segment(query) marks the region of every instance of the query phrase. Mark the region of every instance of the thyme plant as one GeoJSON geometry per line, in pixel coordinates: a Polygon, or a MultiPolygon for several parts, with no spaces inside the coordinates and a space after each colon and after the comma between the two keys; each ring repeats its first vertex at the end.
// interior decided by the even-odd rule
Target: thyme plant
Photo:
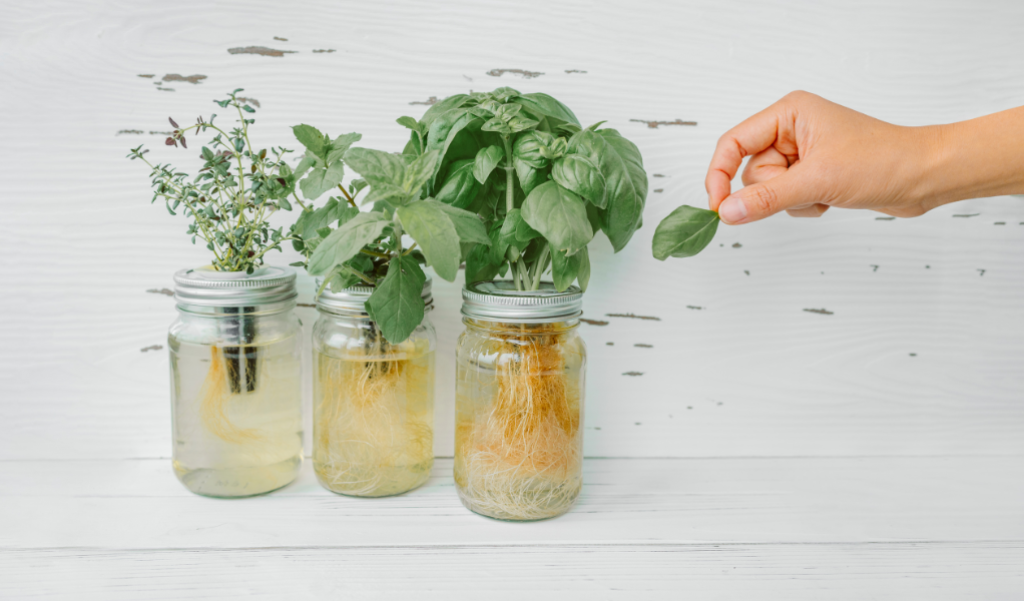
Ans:
{"type": "Polygon", "coordinates": [[[256,120],[248,116],[257,111],[236,96],[243,89],[235,89],[226,99],[213,101],[222,108],[232,107],[238,114],[238,124],[226,130],[215,124],[216,114],[212,114],[207,121],[201,115],[193,125],[182,127],[169,117],[174,130],[165,141],[165,145],[186,148],[188,132],[204,133],[211,129],[216,135],[201,149],[202,167],[194,178],[168,164],[153,164],[144,156],[149,152],[141,145],[131,150],[127,158],[141,160],[149,166],[154,194],[151,202],[162,199],[172,216],[180,209],[191,221],[186,232],[194,243],[201,238],[214,256],[212,264],[217,271],[242,271],[249,273],[262,266],[265,254],[271,250],[281,250],[281,243],[292,238],[283,234],[282,228],[272,229],[269,224],[270,215],[279,210],[291,211],[290,196],[303,206],[294,191],[296,176],[284,160],[290,150],[280,147],[256,150],[250,138],[250,127],[256,120]]]}

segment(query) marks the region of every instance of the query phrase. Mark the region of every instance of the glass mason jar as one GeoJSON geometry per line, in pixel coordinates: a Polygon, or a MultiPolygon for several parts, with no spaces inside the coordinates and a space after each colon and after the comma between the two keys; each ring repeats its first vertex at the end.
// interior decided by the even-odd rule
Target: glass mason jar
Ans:
{"type": "Polygon", "coordinates": [[[469,510],[494,518],[519,521],[545,519],[563,514],[574,505],[582,485],[582,441],[586,351],[578,330],[583,294],[574,286],[560,293],[549,283],[543,283],[538,291],[517,291],[511,281],[470,283],[463,291],[463,320],[467,327],[457,344],[456,423],[454,478],[461,501],[469,510]]]}
{"type": "Polygon", "coordinates": [[[264,267],[251,274],[215,271],[211,268],[181,270],[175,274],[175,296],[179,316],[169,329],[174,472],[182,483],[194,493],[216,497],[243,497],[261,494],[283,487],[295,479],[301,467],[303,448],[301,386],[301,327],[293,311],[296,296],[294,271],[288,268],[264,267]]]}
{"type": "Polygon", "coordinates": [[[377,325],[366,313],[365,303],[375,289],[356,285],[337,294],[326,290],[318,296],[317,307],[320,314],[313,331],[314,380],[313,385],[313,466],[319,482],[332,492],[361,497],[378,497],[399,494],[420,486],[429,478],[433,463],[434,364],[437,335],[427,315],[432,307],[431,281],[428,277],[422,292],[427,310],[422,321],[405,341],[393,345],[385,339],[377,325]]]}

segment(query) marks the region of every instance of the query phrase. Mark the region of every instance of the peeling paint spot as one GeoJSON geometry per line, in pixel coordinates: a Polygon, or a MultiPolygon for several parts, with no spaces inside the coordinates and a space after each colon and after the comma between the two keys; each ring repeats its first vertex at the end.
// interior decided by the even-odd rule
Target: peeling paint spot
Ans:
{"type": "Polygon", "coordinates": [[[473,78],[470,77],[464,74],[462,76],[468,81],[472,82],[473,80],[474,82],[473,78]]]}
{"type": "Polygon", "coordinates": [[[606,345],[609,346],[614,346],[614,342],[606,342],[606,345]]]}
{"type": "Polygon", "coordinates": [[[890,221],[895,220],[895,216],[889,216],[887,217],[875,217],[875,220],[884,221],[890,221]]]}
{"type": "Polygon", "coordinates": [[[917,353],[909,353],[909,356],[912,357],[916,357],[917,355],[917,353]]]}
{"type": "Polygon", "coordinates": [[[585,74],[588,72],[585,70],[572,69],[569,69],[565,70],[565,73],[570,74],[574,73],[581,74],[585,74]]]}
{"type": "Polygon", "coordinates": [[[660,321],[661,319],[655,316],[646,316],[638,315],[631,313],[613,313],[605,315],[608,317],[616,317],[636,319],[645,320],[660,321]]]}
{"type": "Polygon", "coordinates": [[[168,88],[160,87],[158,86],[156,89],[162,91],[166,91],[173,92],[176,90],[172,88],[168,88]]]}
{"type": "Polygon", "coordinates": [[[978,273],[979,271],[979,276],[983,276],[985,274],[986,270],[984,269],[977,269],[978,273]]]}
{"type": "Polygon", "coordinates": [[[187,82],[193,84],[199,84],[202,80],[207,79],[207,76],[198,74],[187,76],[183,76],[179,74],[173,73],[171,74],[166,74],[162,79],[163,82],[176,81],[187,82]]]}
{"type": "Polygon", "coordinates": [[[522,76],[525,79],[532,79],[544,74],[543,72],[534,72],[521,69],[493,69],[485,73],[488,75],[495,77],[500,77],[506,73],[514,74],[522,76]]]}
{"type": "Polygon", "coordinates": [[[691,410],[694,408],[691,406],[687,406],[688,411],[689,410],[691,410]]]}
{"type": "Polygon", "coordinates": [[[272,57],[281,57],[288,53],[296,53],[293,51],[279,50],[261,46],[249,46],[243,47],[229,48],[227,51],[231,54],[253,54],[272,57]]]}
{"type": "Polygon", "coordinates": [[[925,267],[926,269],[930,269],[930,265],[926,265],[925,267]]]}
{"type": "Polygon", "coordinates": [[[1006,225],[1006,222],[1001,221],[999,222],[995,222],[994,225],[1006,225]]]}
{"type": "Polygon", "coordinates": [[[279,41],[283,41],[285,42],[290,41],[286,38],[280,37],[278,36],[274,36],[273,39],[279,41]]]}
{"type": "Polygon", "coordinates": [[[594,427],[595,430],[601,430],[601,427],[594,427]]]}
{"type": "Polygon", "coordinates": [[[640,422],[635,422],[635,425],[638,426],[642,425],[642,423],[640,422]]]}
{"type": "Polygon", "coordinates": [[[297,308],[298,307],[311,308],[316,308],[316,304],[306,303],[296,303],[297,308]]]}
{"type": "Polygon", "coordinates": [[[605,326],[609,324],[609,321],[599,320],[595,320],[583,318],[579,318],[581,322],[597,326],[605,326]]]}
{"type": "Polygon", "coordinates": [[[645,343],[637,343],[633,345],[635,346],[633,347],[642,348],[653,348],[653,345],[645,343]]]}
{"type": "Polygon", "coordinates": [[[652,121],[637,119],[630,119],[630,122],[644,123],[650,128],[656,129],[662,125],[669,126],[697,126],[697,121],[684,121],[680,119],[677,119],[673,121],[652,121]]]}
{"type": "Polygon", "coordinates": [[[172,297],[174,296],[174,292],[167,288],[162,288],[158,289],[154,288],[155,289],[147,289],[146,292],[153,294],[159,294],[172,297]]]}
{"type": "Polygon", "coordinates": [[[622,375],[634,377],[643,375],[643,372],[631,371],[627,371],[629,372],[624,372],[622,375]]]}
{"type": "Polygon", "coordinates": [[[873,272],[877,272],[879,265],[870,265],[871,268],[872,266],[873,272]]]}
{"type": "Polygon", "coordinates": [[[140,352],[156,351],[164,349],[163,345],[155,344],[150,346],[146,347],[140,349],[140,352]]]}
{"type": "Polygon", "coordinates": [[[252,105],[258,108],[261,108],[261,105],[259,101],[253,98],[243,97],[236,97],[237,101],[252,105]]]}
{"type": "Polygon", "coordinates": [[[652,177],[658,178],[662,178],[669,177],[662,174],[656,173],[651,175],[653,176],[652,177]]]}
{"type": "Polygon", "coordinates": [[[148,132],[150,135],[154,135],[167,136],[171,135],[173,132],[169,131],[152,131],[152,130],[148,132]]]}
{"type": "Polygon", "coordinates": [[[311,52],[316,53],[333,53],[337,51],[334,49],[315,49],[311,52]]]}
{"type": "Polygon", "coordinates": [[[413,101],[408,104],[413,105],[422,105],[431,106],[435,104],[438,100],[437,96],[431,96],[425,101],[413,101]]]}
{"type": "Polygon", "coordinates": [[[979,213],[976,213],[972,214],[954,214],[953,217],[956,218],[967,218],[977,216],[981,214],[979,213]]]}
{"type": "Polygon", "coordinates": [[[704,310],[704,307],[702,306],[687,305],[686,308],[692,310],[704,310]]]}
{"type": "Polygon", "coordinates": [[[661,193],[665,190],[663,188],[659,188],[652,191],[655,193],[661,193]]]}
{"type": "Polygon", "coordinates": [[[147,78],[147,79],[155,77],[155,74],[138,74],[137,76],[141,78],[147,78]]]}
{"type": "Polygon", "coordinates": [[[125,129],[123,130],[119,130],[116,135],[129,134],[142,134],[146,133],[142,130],[133,130],[125,129]]]}
{"type": "Polygon", "coordinates": [[[750,275],[750,271],[748,270],[744,270],[744,273],[748,276],[750,275]]]}
{"type": "Polygon", "coordinates": [[[732,244],[732,248],[742,248],[742,244],[738,242],[732,244]]]}
{"type": "Polygon", "coordinates": [[[823,308],[818,309],[810,308],[806,308],[802,311],[813,313],[825,315],[833,315],[834,313],[823,308]]]}

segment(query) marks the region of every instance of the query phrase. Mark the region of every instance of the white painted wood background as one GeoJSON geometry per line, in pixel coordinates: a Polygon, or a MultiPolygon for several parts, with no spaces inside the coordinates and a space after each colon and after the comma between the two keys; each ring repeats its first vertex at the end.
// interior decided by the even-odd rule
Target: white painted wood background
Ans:
{"type": "MultiPolygon", "coordinates": [[[[819,220],[777,219],[721,230],[713,246],[696,259],[659,263],[649,256],[654,225],[679,203],[704,204],[703,176],[716,139],[729,127],[793,89],[804,88],[882,119],[910,125],[955,121],[1024,104],[1024,4],[1016,2],[539,2],[274,2],[0,1],[0,573],[0,597],[174,598],[246,594],[266,598],[523,598],[664,598],[690,592],[701,598],[1019,598],[1024,596],[1024,205],[1018,197],[966,201],[912,220],[886,220],[873,213],[832,211],[819,220]],[[586,418],[586,487],[576,510],[554,521],[516,526],[475,517],[457,504],[451,477],[454,361],[461,284],[436,283],[439,349],[435,476],[424,488],[399,498],[371,501],[347,499],[320,490],[307,467],[297,484],[264,498],[228,502],[188,494],[171,475],[166,351],[164,331],[175,315],[171,298],[151,291],[170,287],[174,270],[206,262],[205,251],[187,245],[183,221],[150,204],[146,170],[123,155],[143,141],[157,158],[191,168],[190,152],[161,146],[169,115],[183,122],[218,108],[209,101],[238,86],[260,103],[255,133],[260,145],[295,145],[288,126],[305,121],[336,134],[359,130],[367,146],[398,150],[405,136],[394,118],[421,115],[429,98],[503,85],[556,95],[588,123],[604,119],[640,146],[652,183],[644,227],[625,251],[615,256],[603,236],[596,244],[586,317],[609,325],[581,325],[590,353],[586,418]],[[248,45],[293,52],[277,57],[227,52],[248,45]],[[543,73],[533,78],[487,74],[497,68],[543,73]],[[660,321],[606,317],[610,312],[654,316],[660,321]],[[696,128],[640,121],[698,121],[696,128]],[[166,76],[204,75],[193,84],[166,76]]],[[[301,308],[307,327],[316,312],[301,308]]]]}

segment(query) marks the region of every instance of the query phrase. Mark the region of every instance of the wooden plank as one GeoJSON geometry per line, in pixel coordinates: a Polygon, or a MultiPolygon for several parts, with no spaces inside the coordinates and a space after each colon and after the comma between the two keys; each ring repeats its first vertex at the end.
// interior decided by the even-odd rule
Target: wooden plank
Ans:
{"type": "Polygon", "coordinates": [[[582,544],[716,543],[845,543],[955,541],[1024,541],[1024,482],[1010,475],[1019,472],[1020,457],[988,457],[868,458],[602,459],[585,461],[585,485],[577,506],[565,516],[545,522],[515,524],[483,518],[463,509],[455,494],[450,459],[437,460],[431,481],[410,494],[374,500],[343,497],[319,487],[307,463],[299,480],[281,491],[253,499],[217,500],[195,496],[176,483],[167,461],[0,461],[0,548],[178,549],[283,547],[582,544]]]}

